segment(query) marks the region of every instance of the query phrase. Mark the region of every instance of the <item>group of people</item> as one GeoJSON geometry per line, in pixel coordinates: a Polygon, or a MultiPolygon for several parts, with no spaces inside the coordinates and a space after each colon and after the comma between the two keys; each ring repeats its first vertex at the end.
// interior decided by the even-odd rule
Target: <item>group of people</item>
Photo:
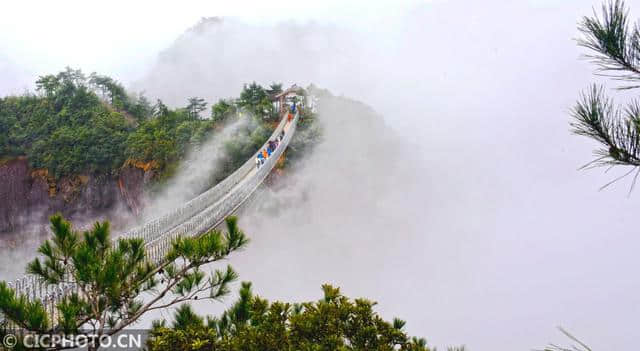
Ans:
{"type": "Polygon", "coordinates": [[[283,129],[280,134],[276,138],[275,140],[268,140],[267,147],[263,149],[257,154],[256,159],[256,166],[258,170],[266,161],[277,148],[283,139],[285,134],[283,129]]]}

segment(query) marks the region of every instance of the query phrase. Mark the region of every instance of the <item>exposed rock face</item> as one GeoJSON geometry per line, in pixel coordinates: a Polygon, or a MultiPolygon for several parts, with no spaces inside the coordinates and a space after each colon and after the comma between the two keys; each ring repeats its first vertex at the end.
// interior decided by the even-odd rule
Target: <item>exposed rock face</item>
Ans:
{"type": "Polygon", "coordinates": [[[99,174],[92,174],[64,177],[56,181],[48,176],[47,170],[35,170],[30,168],[28,162],[25,158],[19,158],[0,164],[0,232],[8,231],[17,229],[29,222],[45,222],[50,215],[59,212],[70,219],[76,217],[86,219],[102,217],[107,213],[119,209],[124,209],[128,212],[137,215],[140,211],[142,205],[143,191],[145,184],[150,181],[153,176],[153,172],[130,166],[124,167],[118,177],[99,174]]]}
{"type": "Polygon", "coordinates": [[[42,195],[37,192],[37,190],[32,192],[32,181],[30,181],[29,168],[25,160],[15,160],[6,163],[0,167],[0,208],[0,231],[10,229],[21,223],[21,218],[24,214],[23,210],[29,207],[32,198],[37,199],[42,195]]]}
{"type": "Polygon", "coordinates": [[[137,216],[139,215],[143,205],[142,202],[144,184],[149,181],[146,176],[146,172],[142,169],[131,166],[127,166],[121,170],[120,176],[118,182],[120,193],[128,208],[137,216]]]}

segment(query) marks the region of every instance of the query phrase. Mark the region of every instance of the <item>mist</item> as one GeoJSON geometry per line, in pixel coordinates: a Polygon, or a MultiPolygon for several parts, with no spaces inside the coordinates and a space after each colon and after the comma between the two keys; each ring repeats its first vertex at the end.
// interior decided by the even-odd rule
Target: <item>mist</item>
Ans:
{"type": "MultiPolygon", "coordinates": [[[[622,181],[600,192],[598,188],[627,170],[577,171],[592,158],[593,142],[570,134],[569,111],[581,91],[597,78],[573,39],[579,36],[576,26],[581,17],[590,14],[599,1],[530,1],[437,1],[421,4],[378,21],[290,20],[266,23],[235,17],[207,21],[180,36],[131,87],[179,107],[192,95],[212,100],[237,95],[245,82],[315,84],[337,95],[320,99],[319,121],[324,127],[324,141],[272,186],[263,188],[240,213],[240,224],[252,240],[247,250],[230,258],[242,280],[253,281],[255,293],[270,299],[302,301],[320,298],[320,284],[333,283],[351,297],[365,297],[378,301],[377,309],[385,318],[398,317],[407,321],[407,331],[439,346],[466,344],[470,350],[507,350],[541,348],[549,342],[564,343],[568,341],[554,328],[560,324],[596,350],[634,348],[640,309],[638,268],[640,241],[635,224],[640,201],[636,190],[628,196],[630,181],[622,181]]],[[[219,312],[225,305],[198,302],[201,312],[219,312]]],[[[628,1],[633,18],[640,17],[640,1],[628,1]]],[[[629,98],[610,90],[619,102],[629,98]]]]}
{"type": "Polygon", "coordinates": [[[199,195],[214,184],[214,177],[217,173],[225,156],[224,145],[235,135],[243,128],[250,128],[253,121],[249,119],[238,119],[216,131],[201,145],[189,151],[188,155],[182,160],[176,173],[164,184],[159,192],[150,196],[143,210],[142,218],[149,220],[156,218],[175,209],[177,204],[183,204],[199,195]]]}
{"type": "Polygon", "coordinates": [[[11,95],[15,95],[23,93],[26,90],[31,87],[31,83],[28,80],[32,75],[27,69],[16,64],[6,57],[5,57],[0,50],[0,78],[0,96],[11,95]]]}
{"type": "Polygon", "coordinates": [[[325,125],[325,142],[309,156],[308,164],[289,175],[281,188],[264,190],[241,215],[241,224],[253,240],[246,252],[231,259],[243,279],[253,281],[256,292],[268,298],[299,301],[319,298],[321,284],[328,282],[342,287],[347,295],[374,298],[382,315],[406,319],[409,333],[424,336],[436,346],[463,344],[474,350],[506,350],[540,348],[548,343],[566,341],[554,327],[562,325],[596,349],[624,349],[633,346],[639,306],[637,292],[640,282],[632,273],[639,262],[635,254],[640,244],[631,223],[639,203],[636,194],[628,198],[629,181],[603,191],[597,190],[619,173],[580,172],[576,169],[591,160],[594,144],[569,133],[569,111],[581,91],[595,78],[575,42],[577,21],[599,3],[537,2],[516,2],[436,2],[415,7],[410,13],[364,29],[352,26],[290,21],[274,25],[245,23],[237,19],[222,19],[186,33],[159,56],[157,64],[139,85],[175,104],[192,95],[211,98],[228,96],[248,81],[313,84],[368,104],[383,118],[388,129],[370,131],[369,115],[376,114],[366,108],[347,108],[348,102],[323,99],[319,118],[325,125]],[[187,89],[170,89],[188,82],[187,89]]]}

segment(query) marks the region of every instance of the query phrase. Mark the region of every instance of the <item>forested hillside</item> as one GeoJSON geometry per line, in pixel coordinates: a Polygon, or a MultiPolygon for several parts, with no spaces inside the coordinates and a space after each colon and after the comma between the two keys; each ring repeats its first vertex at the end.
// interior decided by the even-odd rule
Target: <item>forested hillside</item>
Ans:
{"type": "Polygon", "coordinates": [[[27,156],[32,167],[48,169],[56,178],[81,172],[114,172],[129,158],[146,162],[155,161],[162,165],[175,160],[184,154],[188,145],[202,141],[213,126],[212,122],[201,119],[199,115],[204,106],[190,104],[185,108],[170,110],[160,100],[153,106],[144,95],[129,94],[118,82],[109,77],[92,74],[88,77],[78,70],[68,69],[55,75],[42,76],[36,82],[37,94],[28,93],[21,96],[11,96],[0,99],[0,156],[7,158],[19,156],[27,156]]]}
{"type": "MultiPolygon", "coordinates": [[[[277,123],[278,113],[270,98],[282,91],[282,84],[274,84],[266,88],[256,83],[245,85],[238,98],[220,99],[209,108],[207,100],[199,97],[188,98],[183,107],[171,108],[158,99],[153,103],[143,94],[128,92],[116,79],[94,73],[87,76],[79,70],[68,68],[56,74],[41,76],[36,82],[36,91],[17,96],[0,97],[0,175],[7,180],[0,185],[0,200],[6,204],[0,207],[0,218],[5,220],[0,230],[15,228],[17,213],[28,213],[32,207],[43,207],[44,218],[54,212],[60,211],[68,215],[89,209],[104,210],[117,206],[118,199],[109,194],[120,194],[122,203],[137,215],[144,206],[143,192],[160,190],[176,171],[185,155],[190,151],[197,151],[204,142],[217,137],[216,133],[232,123],[241,122],[242,128],[234,128],[234,134],[225,137],[216,171],[207,187],[224,178],[250,157],[267,139],[277,123]]],[[[310,114],[306,119],[308,124],[313,121],[310,114]]]]}

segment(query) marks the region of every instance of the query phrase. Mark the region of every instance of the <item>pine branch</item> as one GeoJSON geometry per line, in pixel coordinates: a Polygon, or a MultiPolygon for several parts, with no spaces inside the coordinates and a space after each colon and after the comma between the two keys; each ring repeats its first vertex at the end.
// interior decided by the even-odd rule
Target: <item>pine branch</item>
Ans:
{"type": "Polygon", "coordinates": [[[557,345],[552,343],[543,350],[541,351],[594,351],[583,342],[561,327],[557,328],[568,338],[573,342],[574,342],[578,345],[572,345],[569,347],[557,345]]]}
{"type": "Polygon", "coordinates": [[[597,141],[602,147],[594,152],[597,158],[581,168],[587,168],[615,165],[626,165],[636,167],[640,166],[640,105],[637,101],[633,101],[622,111],[614,107],[613,101],[605,96],[603,88],[593,85],[588,91],[582,94],[580,99],[571,112],[574,121],[569,124],[573,127],[572,131],[576,134],[589,137],[597,141]]]}
{"type": "MultiPolygon", "coordinates": [[[[602,15],[600,16],[594,11],[593,17],[584,17],[578,28],[583,33],[583,37],[577,40],[578,44],[594,52],[584,56],[597,65],[598,74],[619,80],[631,82],[640,82],[640,27],[634,23],[633,28],[629,28],[628,12],[622,0],[611,0],[602,6],[602,15]]],[[[628,85],[618,89],[631,89],[639,87],[639,85],[628,85]]]]}

